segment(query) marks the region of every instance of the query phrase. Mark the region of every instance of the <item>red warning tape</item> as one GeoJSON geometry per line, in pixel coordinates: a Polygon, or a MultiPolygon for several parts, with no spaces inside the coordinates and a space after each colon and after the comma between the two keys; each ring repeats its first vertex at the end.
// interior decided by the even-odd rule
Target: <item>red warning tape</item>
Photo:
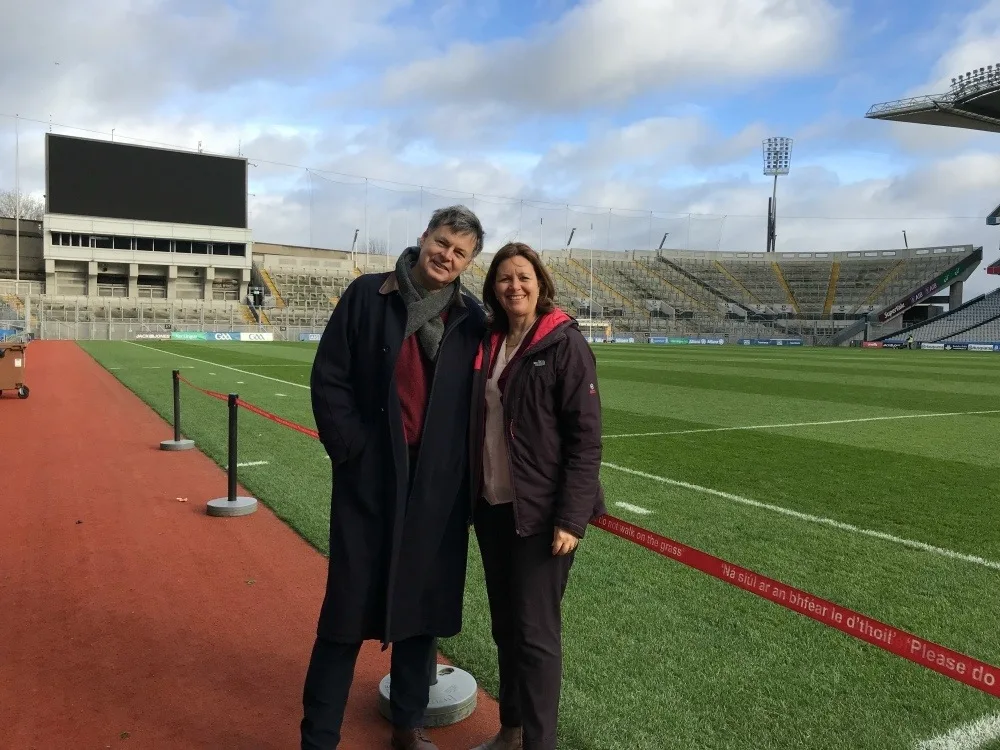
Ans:
{"type": "Polygon", "coordinates": [[[1000,697],[1000,669],[878,621],[780,582],[611,516],[606,515],[594,521],[594,525],[619,537],[631,541],[663,556],[674,560],[887,651],[996,697],[1000,697]]]}
{"type": "MultiPolygon", "coordinates": [[[[319,438],[318,432],[310,429],[271,413],[252,404],[241,399],[237,398],[238,405],[254,413],[278,424],[299,432],[315,439],[319,438]]],[[[228,395],[198,387],[180,375],[178,377],[180,381],[200,392],[213,398],[223,401],[228,402],[228,395]]]]}
{"type": "MultiPolygon", "coordinates": [[[[1000,669],[980,661],[785,584],[612,516],[606,514],[592,522],[598,528],[704,573],[889,652],[1000,699],[1000,669]]],[[[238,398],[240,406],[271,421],[317,439],[317,432],[273,414],[238,398]]],[[[180,376],[181,381],[206,395],[227,402],[228,395],[200,388],[180,376]]]]}
{"type": "Polygon", "coordinates": [[[178,375],[178,380],[183,383],[200,392],[213,398],[228,402],[228,395],[202,388],[192,383],[181,375],[178,375]]]}
{"type": "Polygon", "coordinates": [[[292,429],[315,439],[319,438],[318,432],[305,427],[268,412],[254,405],[244,401],[238,398],[238,404],[250,411],[285,427],[292,429]]]}

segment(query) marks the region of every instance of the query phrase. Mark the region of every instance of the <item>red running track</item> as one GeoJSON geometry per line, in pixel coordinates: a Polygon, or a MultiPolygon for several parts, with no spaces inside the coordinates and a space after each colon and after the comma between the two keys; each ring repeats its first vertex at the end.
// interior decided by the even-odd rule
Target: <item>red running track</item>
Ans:
{"type": "MultiPolygon", "coordinates": [[[[229,519],[206,516],[205,501],[225,494],[225,473],[201,452],[164,453],[158,442],[171,437],[170,426],[72,342],[35,342],[29,346],[26,368],[30,399],[0,398],[0,443],[5,463],[0,488],[0,747],[21,750],[61,748],[144,748],[236,750],[287,750],[298,746],[301,691],[325,584],[326,560],[262,505],[251,517],[229,519]]],[[[369,642],[361,654],[345,723],[342,750],[388,747],[389,727],[376,710],[377,683],[388,671],[388,655],[369,642]]],[[[481,692],[476,715],[457,725],[429,732],[441,750],[467,750],[490,736],[498,723],[496,702],[481,692]]]]}

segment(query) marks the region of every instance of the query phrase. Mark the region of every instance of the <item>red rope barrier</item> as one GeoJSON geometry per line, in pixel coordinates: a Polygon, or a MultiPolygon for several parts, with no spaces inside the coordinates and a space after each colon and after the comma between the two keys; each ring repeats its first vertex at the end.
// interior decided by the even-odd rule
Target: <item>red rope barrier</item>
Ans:
{"type": "MultiPolygon", "coordinates": [[[[1000,697],[1000,669],[864,615],[701,551],[610,515],[605,515],[592,522],[598,528],[741,589],[917,664],[996,697],[1000,697]]],[[[238,405],[264,418],[318,440],[318,432],[283,418],[238,398],[238,405]]],[[[227,402],[228,395],[200,388],[181,376],[181,381],[203,394],[227,402]]]]}
{"type": "Polygon", "coordinates": [[[319,435],[317,431],[307,428],[266,411],[241,399],[238,399],[238,404],[250,411],[278,424],[306,435],[315,439],[319,439],[319,435]]]}
{"type": "MultiPolygon", "coordinates": [[[[249,411],[278,424],[306,435],[315,439],[319,439],[318,432],[269,412],[251,403],[238,398],[237,403],[242,407],[249,411]]],[[[179,380],[197,391],[216,399],[224,401],[228,401],[228,395],[198,387],[182,376],[179,376],[179,380]]]]}
{"type": "Polygon", "coordinates": [[[996,697],[1000,697],[1000,669],[813,595],[691,547],[611,516],[606,515],[596,520],[593,524],[614,535],[640,545],[664,557],[674,560],[809,618],[996,697]]]}
{"type": "Polygon", "coordinates": [[[181,375],[178,375],[179,381],[187,385],[197,391],[216,399],[228,402],[228,395],[202,388],[192,383],[181,375]]]}

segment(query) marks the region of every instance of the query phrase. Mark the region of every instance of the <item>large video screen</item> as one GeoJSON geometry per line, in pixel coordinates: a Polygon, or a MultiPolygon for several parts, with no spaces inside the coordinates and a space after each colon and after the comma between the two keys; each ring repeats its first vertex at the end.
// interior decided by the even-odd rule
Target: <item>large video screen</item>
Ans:
{"type": "Polygon", "coordinates": [[[58,135],[49,133],[46,137],[46,212],[93,217],[203,225],[247,229],[247,162],[245,158],[224,157],[58,135]]]}

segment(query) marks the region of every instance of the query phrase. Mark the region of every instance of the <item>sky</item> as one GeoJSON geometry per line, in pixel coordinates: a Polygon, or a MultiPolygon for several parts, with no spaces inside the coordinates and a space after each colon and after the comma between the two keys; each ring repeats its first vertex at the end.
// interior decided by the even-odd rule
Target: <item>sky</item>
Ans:
{"type": "Polygon", "coordinates": [[[984,267],[1000,255],[1000,229],[987,227],[984,218],[1000,201],[1000,135],[865,119],[871,104],[945,90],[960,72],[1000,62],[1000,0],[502,0],[32,0],[0,0],[0,17],[14,21],[0,48],[0,188],[13,188],[16,167],[23,191],[43,195],[45,131],[248,157],[249,214],[255,240],[349,250],[355,233],[396,253],[415,241],[434,207],[462,202],[477,211],[486,226],[488,251],[515,237],[544,248],[564,247],[574,227],[573,247],[621,250],[663,247],[698,250],[763,251],[771,178],[762,175],[761,142],[770,135],[794,138],[791,174],[778,180],[778,252],[891,248],[910,247],[965,244],[984,246],[984,262],[966,285],[967,297],[1000,286],[984,267]]]}

